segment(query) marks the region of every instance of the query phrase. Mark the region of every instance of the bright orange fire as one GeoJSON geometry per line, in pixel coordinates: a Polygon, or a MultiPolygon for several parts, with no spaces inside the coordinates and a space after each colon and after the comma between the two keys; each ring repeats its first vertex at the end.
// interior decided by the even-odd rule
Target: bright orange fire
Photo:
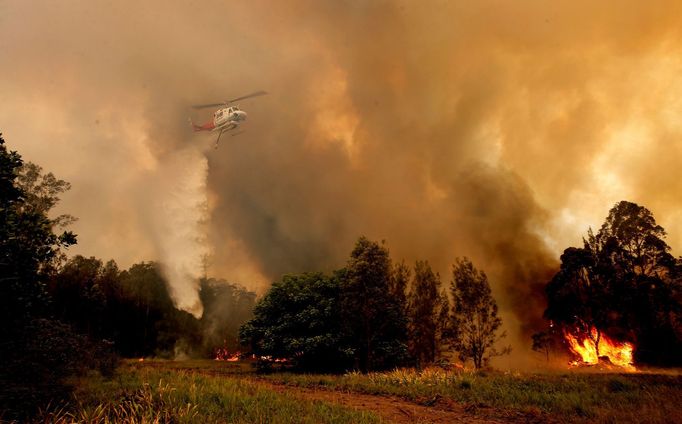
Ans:
{"type": "Polygon", "coordinates": [[[633,344],[626,342],[618,342],[611,339],[603,333],[599,336],[598,346],[596,342],[598,334],[596,327],[590,330],[591,337],[585,336],[580,340],[572,334],[566,331],[564,332],[565,338],[568,343],[570,350],[581,359],[569,363],[574,366],[583,364],[588,365],[598,365],[600,357],[607,357],[612,364],[631,370],[636,370],[632,364],[633,360],[633,344]]]}
{"type": "Polygon", "coordinates": [[[216,351],[215,358],[213,358],[217,361],[221,361],[234,362],[239,361],[242,352],[236,351],[231,354],[227,348],[218,348],[216,351]]]}

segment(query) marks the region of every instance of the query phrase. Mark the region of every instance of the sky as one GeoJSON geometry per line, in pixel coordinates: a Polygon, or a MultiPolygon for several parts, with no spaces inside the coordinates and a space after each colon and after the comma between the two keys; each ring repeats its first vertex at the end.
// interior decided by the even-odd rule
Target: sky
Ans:
{"type": "Polygon", "coordinates": [[[511,340],[520,342],[537,322],[543,310],[542,287],[557,269],[559,256],[566,247],[579,245],[588,228],[599,228],[614,203],[625,199],[648,207],[668,233],[668,241],[677,257],[682,249],[682,36],[682,3],[675,1],[464,1],[313,0],[265,1],[26,1],[0,0],[0,129],[9,147],[73,185],[56,211],[80,218],[72,227],[80,241],[69,253],[116,260],[122,268],[142,260],[162,262],[178,307],[200,314],[196,279],[206,273],[242,284],[261,293],[283,274],[343,267],[358,236],[385,241],[395,261],[428,260],[447,286],[455,257],[466,256],[488,274],[511,340]],[[216,102],[264,89],[270,94],[238,103],[249,114],[241,135],[223,137],[219,149],[213,149],[215,134],[193,134],[186,119],[209,120],[212,110],[194,111],[191,104],[216,102]]]}

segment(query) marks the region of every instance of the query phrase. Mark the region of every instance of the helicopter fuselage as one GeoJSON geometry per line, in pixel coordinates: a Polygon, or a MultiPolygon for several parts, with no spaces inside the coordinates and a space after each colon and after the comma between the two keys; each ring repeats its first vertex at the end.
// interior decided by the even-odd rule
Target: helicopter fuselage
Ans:
{"type": "Polygon", "coordinates": [[[213,123],[214,126],[213,131],[219,130],[221,131],[235,129],[241,122],[245,121],[247,117],[247,113],[241,110],[237,107],[225,107],[214,112],[213,123]]]}
{"type": "MultiPolygon", "coordinates": [[[[216,149],[222,133],[237,129],[241,123],[245,121],[247,117],[247,113],[239,109],[239,106],[229,106],[234,102],[268,94],[263,90],[246,95],[218,103],[203,104],[191,106],[195,109],[222,107],[213,113],[213,118],[212,120],[200,125],[195,124],[190,117],[187,119],[195,132],[204,131],[219,132],[216,142],[216,149]]],[[[232,134],[233,136],[241,133],[240,131],[232,134]]]]}

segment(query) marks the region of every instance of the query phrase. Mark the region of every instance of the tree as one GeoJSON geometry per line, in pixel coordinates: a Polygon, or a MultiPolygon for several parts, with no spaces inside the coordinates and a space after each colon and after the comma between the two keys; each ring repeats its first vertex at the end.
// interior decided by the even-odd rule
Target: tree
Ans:
{"type": "Polygon", "coordinates": [[[451,320],[450,317],[451,313],[450,304],[446,289],[442,289],[439,298],[438,315],[436,321],[437,331],[436,336],[437,338],[436,343],[438,351],[437,350],[436,360],[442,357],[444,352],[448,349],[449,342],[452,338],[451,320]]]}
{"type": "MultiPolygon", "coordinates": [[[[24,203],[23,208],[39,214],[47,214],[51,209],[55,207],[60,200],[59,195],[71,189],[70,183],[56,178],[51,172],[43,175],[43,169],[39,166],[30,162],[26,162],[19,168],[15,184],[24,194],[24,203]]],[[[67,214],[63,214],[51,219],[53,227],[64,228],[76,221],[75,217],[67,214]]]]}
{"type": "Polygon", "coordinates": [[[586,248],[567,248],[561,256],[561,267],[546,287],[549,303],[545,315],[547,319],[569,329],[570,333],[591,339],[599,355],[598,349],[602,331],[610,327],[613,317],[611,309],[607,307],[611,284],[609,272],[604,273],[599,270],[603,267],[594,251],[586,244],[586,248]]]}
{"type": "Polygon", "coordinates": [[[69,188],[51,174],[49,179],[40,174],[40,168],[32,164],[24,164],[19,153],[7,150],[4,140],[0,134],[0,291],[0,298],[4,300],[2,307],[3,318],[12,319],[24,317],[28,315],[45,312],[46,300],[43,283],[46,275],[51,271],[62,249],[74,244],[76,239],[72,232],[64,232],[58,236],[52,231],[56,221],[49,218],[48,214],[58,201],[55,195],[69,188]],[[36,185],[27,182],[41,180],[40,189],[36,185]],[[44,202],[39,208],[37,198],[41,198],[44,202]]]}
{"type": "Polygon", "coordinates": [[[532,334],[532,350],[540,353],[544,355],[548,363],[549,361],[549,354],[552,349],[554,344],[554,340],[548,331],[543,331],[532,334]]]}
{"type": "Polygon", "coordinates": [[[39,168],[31,164],[24,165],[19,153],[7,151],[3,140],[0,135],[0,226],[0,279],[2,283],[0,296],[8,302],[2,309],[9,319],[37,313],[45,313],[47,306],[44,285],[45,278],[54,268],[62,250],[76,243],[76,236],[67,230],[58,235],[53,232],[56,221],[49,218],[48,214],[57,201],[56,194],[68,188],[53,176],[40,186],[46,191],[40,195],[36,185],[26,182],[43,179],[39,172],[39,168]],[[43,203],[38,207],[38,198],[43,199],[43,203]],[[26,177],[29,169],[31,176],[26,177]]]}
{"type": "Polygon", "coordinates": [[[271,359],[286,359],[302,370],[326,371],[340,371],[348,366],[350,359],[350,352],[345,346],[341,329],[341,321],[339,304],[340,282],[337,276],[327,276],[321,273],[307,273],[298,275],[286,275],[280,281],[273,284],[266,295],[258,302],[254,310],[254,318],[240,328],[240,337],[243,343],[251,346],[252,352],[259,357],[267,357],[271,359]]]}
{"type": "Polygon", "coordinates": [[[613,207],[596,236],[589,232],[587,243],[590,250],[598,254],[600,258],[608,262],[612,269],[622,273],[635,276],[664,278],[669,275],[675,262],[674,257],[669,253],[670,248],[665,241],[666,233],[664,229],[656,223],[652,213],[646,208],[628,201],[620,201],[613,207]]]}
{"type": "Polygon", "coordinates": [[[410,278],[410,268],[403,262],[398,263],[393,267],[391,275],[389,291],[396,301],[402,311],[403,315],[407,316],[408,310],[407,289],[410,278]]]}
{"type": "Polygon", "coordinates": [[[355,245],[343,276],[341,291],[342,316],[346,326],[346,331],[353,341],[352,348],[357,362],[357,366],[362,372],[393,367],[405,361],[407,337],[406,319],[401,302],[391,290],[392,268],[388,249],[362,236],[355,245]]]}
{"type": "Polygon", "coordinates": [[[615,204],[597,234],[589,230],[582,248],[568,247],[561,257],[561,268],[546,287],[548,306],[545,312],[546,318],[570,330],[591,338],[598,352],[601,335],[604,331],[617,340],[635,342],[635,361],[661,365],[680,363],[682,355],[682,342],[678,328],[682,307],[675,295],[677,270],[674,257],[669,253],[670,248],[665,241],[666,231],[657,224],[651,212],[644,207],[631,202],[622,201],[615,204]]]}
{"type": "Polygon", "coordinates": [[[140,356],[157,355],[174,357],[176,344],[182,339],[189,339],[193,342],[184,344],[191,345],[200,343],[199,332],[199,322],[188,313],[177,309],[170,295],[167,284],[162,274],[159,264],[152,262],[143,262],[132,265],[128,270],[121,273],[121,283],[124,299],[124,305],[128,313],[121,317],[119,328],[130,328],[122,336],[123,347],[126,356],[140,356]]]}
{"type": "Polygon", "coordinates": [[[233,350],[239,349],[239,328],[253,317],[253,313],[256,297],[255,293],[248,291],[243,287],[226,281],[209,278],[201,279],[199,295],[204,310],[201,320],[202,332],[204,336],[202,342],[205,352],[213,355],[218,348],[227,348],[233,350]]]}
{"type": "Polygon", "coordinates": [[[440,284],[440,277],[433,272],[427,261],[417,261],[414,268],[414,276],[409,297],[409,310],[408,315],[409,321],[409,348],[411,356],[415,359],[418,367],[422,367],[435,361],[439,351],[439,344],[441,329],[439,325],[439,318],[444,304],[439,292],[440,284]]]}
{"type": "Polygon", "coordinates": [[[477,270],[467,258],[457,259],[453,267],[453,277],[450,288],[454,304],[452,316],[452,336],[453,346],[462,361],[472,359],[476,369],[483,367],[491,357],[508,353],[511,348],[505,348],[500,351],[496,350],[495,345],[499,340],[505,337],[505,333],[497,334],[503,322],[498,315],[498,307],[492,295],[486,274],[482,271],[477,270]]]}
{"type": "Polygon", "coordinates": [[[77,255],[66,262],[61,268],[48,282],[48,290],[51,296],[54,314],[64,321],[72,323],[79,331],[94,337],[101,338],[105,337],[103,330],[106,321],[105,316],[108,300],[104,293],[101,281],[104,271],[103,262],[93,257],[87,258],[77,255]]]}
{"type": "Polygon", "coordinates": [[[13,418],[22,419],[39,405],[69,393],[64,379],[95,363],[88,355],[94,350],[87,340],[73,332],[69,326],[49,317],[49,297],[45,289],[45,283],[54,268],[62,250],[76,242],[75,235],[69,232],[58,234],[54,232],[55,221],[49,218],[48,214],[57,201],[39,208],[35,207],[34,186],[22,186],[23,161],[18,153],[7,150],[4,140],[0,134],[0,355],[2,362],[0,369],[0,410],[8,412],[3,418],[13,418]]]}

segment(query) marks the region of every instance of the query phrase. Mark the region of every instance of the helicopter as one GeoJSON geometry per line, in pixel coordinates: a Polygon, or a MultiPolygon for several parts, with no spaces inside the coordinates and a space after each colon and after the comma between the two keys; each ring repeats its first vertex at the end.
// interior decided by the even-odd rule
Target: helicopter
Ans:
{"type": "MultiPolygon", "coordinates": [[[[224,106],[213,113],[213,120],[200,125],[195,124],[190,117],[189,121],[192,127],[195,132],[206,131],[219,131],[215,144],[216,149],[223,133],[238,128],[241,123],[245,121],[247,117],[247,113],[235,105],[230,107],[231,103],[250,98],[269,94],[264,91],[258,91],[244,96],[218,103],[195,105],[191,107],[195,109],[214,108],[224,106]]],[[[242,132],[232,134],[237,135],[242,132]]]]}

